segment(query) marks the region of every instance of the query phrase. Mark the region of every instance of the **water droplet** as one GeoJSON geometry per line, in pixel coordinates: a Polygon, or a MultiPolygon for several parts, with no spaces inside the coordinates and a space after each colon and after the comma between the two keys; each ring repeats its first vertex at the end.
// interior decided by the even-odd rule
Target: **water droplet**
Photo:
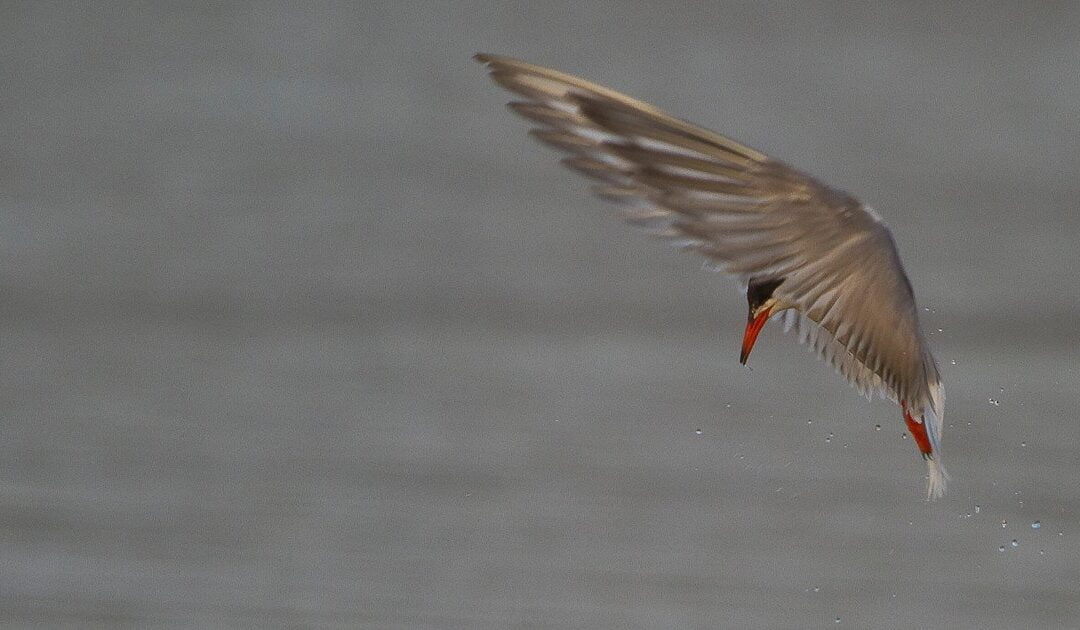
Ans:
{"type": "Polygon", "coordinates": [[[1011,541],[1011,546],[1015,548],[1016,546],[1017,548],[1019,544],[1016,538],[1011,541]]]}
{"type": "Polygon", "coordinates": [[[704,432],[700,429],[696,429],[698,430],[695,430],[695,434],[698,435],[702,435],[703,433],[704,432]]]}
{"type": "Polygon", "coordinates": [[[1027,445],[1026,441],[1022,441],[1020,444],[1021,447],[1026,447],[1027,445]]]}
{"type": "Polygon", "coordinates": [[[958,364],[957,363],[956,360],[951,360],[951,364],[954,365],[958,364]]]}
{"type": "Polygon", "coordinates": [[[996,406],[1000,406],[1000,402],[996,399],[992,398],[989,398],[988,401],[991,405],[996,406]]]}
{"type": "Polygon", "coordinates": [[[974,511],[977,515],[981,510],[981,506],[977,504],[974,507],[974,511]]]}
{"type": "Polygon", "coordinates": [[[998,551],[1000,552],[1004,552],[1005,550],[1005,546],[1003,545],[1001,546],[999,546],[998,551]]]}
{"type": "Polygon", "coordinates": [[[938,328],[937,331],[938,332],[940,333],[944,331],[943,330],[942,328],[938,328]]]}
{"type": "Polygon", "coordinates": [[[830,443],[833,436],[833,434],[831,431],[825,439],[826,443],[830,443]]]}
{"type": "Polygon", "coordinates": [[[834,621],[834,623],[839,624],[841,623],[841,619],[840,617],[836,617],[834,621]]]}
{"type": "Polygon", "coordinates": [[[901,434],[902,435],[902,439],[908,439],[908,436],[906,432],[901,434]]]}
{"type": "Polygon", "coordinates": [[[807,424],[810,425],[812,425],[812,420],[807,420],[807,424]]]}
{"type": "Polygon", "coordinates": [[[820,591],[820,587],[816,587],[816,585],[813,589],[813,593],[814,591],[816,593],[820,591]]]}
{"type": "Polygon", "coordinates": [[[1044,555],[1045,554],[1045,550],[1041,549],[1040,548],[1039,553],[1040,555],[1044,555]]]}
{"type": "Polygon", "coordinates": [[[732,405],[731,404],[727,404],[726,403],[725,408],[731,408],[732,405]]]}
{"type": "Polygon", "coordinates": [[[1031,528],[1036,529],[1042,528],[1041,527],[1041,522],[1037,520],[1031,523],[1031,528]]]}
{"type": "Polygon", "coordinates": [[[1001,526],[1002,528],[1006,528],[1007,524],[1007,520],[1003,519],[1001,521],[1001,526]]]}
{"type": "Polygon", "coordinates": [[[882,425],[878,424],[874,426],[876,431],[880,431],[881,430],[881,426],[882,425]]]}

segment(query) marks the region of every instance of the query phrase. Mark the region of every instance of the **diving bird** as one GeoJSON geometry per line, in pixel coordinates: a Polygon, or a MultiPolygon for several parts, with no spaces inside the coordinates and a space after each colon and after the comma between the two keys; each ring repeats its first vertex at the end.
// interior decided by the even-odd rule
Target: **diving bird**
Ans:
{"type": "Polygon", "coordinates": [[[943,426],[944,394],[939,372],[919,325],[913,292],[890,233],[878,215],[860,201],[758,151],[706,129],[674,117],[649,104],[569,74],[506,57],[479,53],[474,59],[486,65],[494,82],[522,98],[508,107],[538,125],[531,136],[570,155],[562,161],[571,168],[599,182],[596,193],[623,206],[625,218],[704,256],[745,284],[748,314],[739,360],[745,364],[766,321],[776,316],[869,399],[877,394],[899,404],[906,425],[928,468],[927,499],[943,495],[948,477],[941,463],[940,445],[943,426]]]}

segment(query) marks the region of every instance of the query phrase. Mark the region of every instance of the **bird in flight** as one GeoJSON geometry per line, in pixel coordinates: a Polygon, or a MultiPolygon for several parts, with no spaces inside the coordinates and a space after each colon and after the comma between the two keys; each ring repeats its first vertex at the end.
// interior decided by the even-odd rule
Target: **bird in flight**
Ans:
{"type": "Polygon", "coordinates": [[[539,125],[530,135],[570,155],[562,161],[571,168],[599,182],[596,193],[623,206],[625,219],[704,256],[745,284],[748,314],[739,361],[745,364],[765,323],[775,316],[869,399],[876,393],[899,404],[906,425],[928,467],[927,499],[941,497],[948,478],[939,458],[945,396],[938,369],[919,327],[913,292],[890,233],[879,217],[860,201],[762,153],[709,130],[674,117],[649,104],[569,74],[502,56],[479,54],[474,58],[488,67],[493,81],[522,98],[509,104],[511,110],[539,125]]]}

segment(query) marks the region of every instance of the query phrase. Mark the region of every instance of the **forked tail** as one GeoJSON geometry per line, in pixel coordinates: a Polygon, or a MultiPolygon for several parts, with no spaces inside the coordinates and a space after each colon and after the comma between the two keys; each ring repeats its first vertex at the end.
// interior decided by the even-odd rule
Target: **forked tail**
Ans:
{"type": "Polygon", "coordinates": [[[931,500],[939,498],[944,495],[949,477],[948,472],[943,468],[936,454],[930,455],[924,455],[927,465],[928,471],[927,500],[931,500]]]}

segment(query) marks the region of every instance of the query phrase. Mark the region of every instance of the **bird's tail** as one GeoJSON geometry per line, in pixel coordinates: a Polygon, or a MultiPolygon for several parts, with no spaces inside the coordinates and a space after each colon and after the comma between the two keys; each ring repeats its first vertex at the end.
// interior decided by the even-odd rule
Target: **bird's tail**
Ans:
{"type": "Polygon", "coordinates": [[[948,481],[950,477],[942,465],[939,458],[939,453],[924,455],[927,465],[928,470],[927,495],[927,500],[931,500],[939,498],[944,495],[948,481]]]}

